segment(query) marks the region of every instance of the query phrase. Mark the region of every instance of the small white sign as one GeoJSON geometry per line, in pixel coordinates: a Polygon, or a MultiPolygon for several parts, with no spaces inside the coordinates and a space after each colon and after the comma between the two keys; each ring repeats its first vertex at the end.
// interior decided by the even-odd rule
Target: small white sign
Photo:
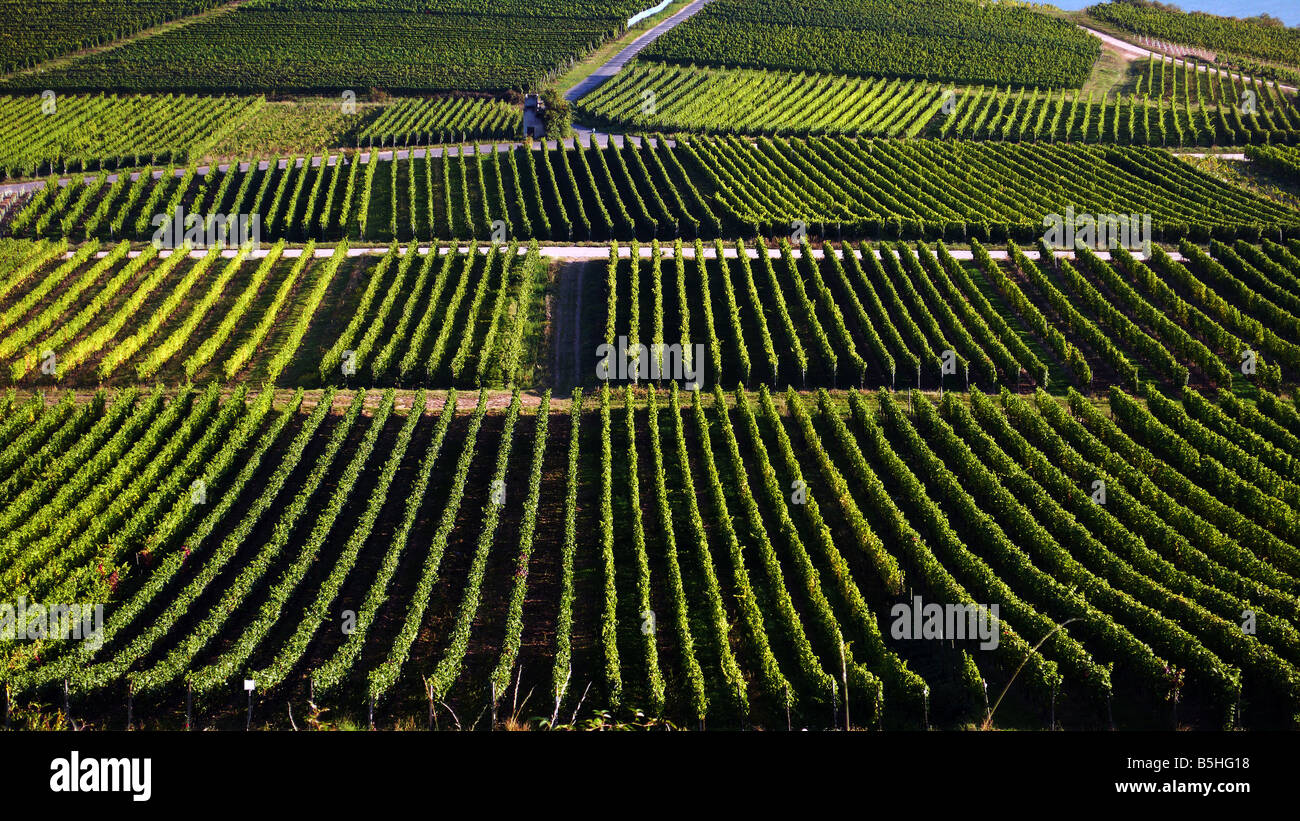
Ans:
{"type": "Polygon", "coordinates": [[[252,692],[255,688],[255,680],[244,680],[244,690],[252,692]]]}

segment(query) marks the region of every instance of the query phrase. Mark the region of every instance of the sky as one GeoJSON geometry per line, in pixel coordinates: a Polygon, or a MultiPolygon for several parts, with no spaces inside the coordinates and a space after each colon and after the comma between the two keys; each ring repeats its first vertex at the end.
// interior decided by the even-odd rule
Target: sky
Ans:
{"type": "MultiPolygon", "coordinates": [[[[1172,0],[1173,4],[1187,11],[1202,11],[1217,14],[1240,17],[1252,16],[1265,13],[1282,20],[1289,26],[1300,25],[1300,0],[1172,0]]],[[[1080,9],[1096,4],[1099,0],[1043,0],[1068,11],[1080,9]]]]}

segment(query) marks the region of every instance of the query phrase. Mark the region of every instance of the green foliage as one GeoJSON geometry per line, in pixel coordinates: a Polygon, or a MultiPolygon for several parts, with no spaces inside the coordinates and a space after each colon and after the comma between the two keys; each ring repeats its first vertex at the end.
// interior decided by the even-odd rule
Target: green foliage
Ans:
{"type": "Polygon", "coordinates": [[[1069,23],[1027,8],[1008,4],[976,4],[961,0],[716,0],[688,21],[655,41],[642,52],[644,58],[674,63],[816,71],[837,74],[876,75],[1053,87],[1078,87],[1084,82],[1101,50],[1098,41],[1069,23]]]}
{"type": "Polygon", "coordinates": [[[0,6],[0,26],[7,35],[0,39],[0,73],[6,74],[81,49],[97,47],[171,20],[198,13],[220,4],[220,0],[99,0],[95,2],[69,2],[65,0],[5,0],[0,6]]]}
{"type": "Polygon", "coordinates": [[[1110,2],[1088,7],[1088,15],[1134,33],[1153,37],[1169,43],[1205,47],[1300,66],[1300,31],[1280,25],[1267,23],[1261,20],[1218,16],[1202,12],[1187,13],[1175,8],[1139,2],[1110,2]]]}
{"type": "Polygon", "coordinates": [[[339,3],[327,2],[255,2],[100,53],[87,55],[38,76],[17,75],[3,85],[20,89],[231,92],[291,91],[337,94],[345,90],[382,89],[391,93],[427,93],[431,91],[502,91],[527,89],[555,70],[571,63],[624,29],[625,15],[571,16],[571,11],[518,5],[511,10],[484,14],[481,9],[438,5],[421,10],[397,3],[339,3]]]}

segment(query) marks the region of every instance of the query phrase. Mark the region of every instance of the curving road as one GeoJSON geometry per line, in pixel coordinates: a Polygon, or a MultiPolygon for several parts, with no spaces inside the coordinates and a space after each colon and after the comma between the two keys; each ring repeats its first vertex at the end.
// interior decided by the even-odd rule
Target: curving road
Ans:
{"type": "Polygon", "coordinates": [[[634,57],[649,44],[665,33],[700,11],[710,0],[696,0],[688,6],[643,34],[630,44],[618,52],[614,56],[576,86],[565,93],[565,99],[574,102],[592,91],[616,74],[634,57]]]}
{"type": "MultiPolygon", "coordinates": [[[[1078,27],[1101,40],[1105,43],[1123,52],[1131,59],[1140,59],[1146,57],[1168,56],[1131,43],[1087,26],[1079,25],[1078,27]]],[[[1297,92],[1296,87],[1280,84],[1282,90],[1290,92],[1297,92]]],[[[1198,71],[1207,72],[1209,67],[1200,63],[1195,63],[1198,71]]],[[[1221,76],[1230,76],[1234,73],[1224,69],[1216,69],[1221,76]]],[[[1174,58],[1176,65],[1183,65],[1185,61],[1180,58],[1174,58]]],[[[1239,72],[1235,72],[1243,76],[1248,76],[1239,72]]]]}

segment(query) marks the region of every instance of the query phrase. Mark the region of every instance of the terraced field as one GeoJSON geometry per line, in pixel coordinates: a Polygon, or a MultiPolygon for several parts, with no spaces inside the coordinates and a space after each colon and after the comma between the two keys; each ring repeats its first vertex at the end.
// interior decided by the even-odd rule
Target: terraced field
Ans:
{"type": "MultiPolygon", "coordinates": [[[[168,167],[127,175],[50,179],[24,202],[7,225],[10,236],[149,240],[181,214],[205,217],[211,226],[215,215],[258,217],[261,240],[315,240],[546,239],[561,241],[622,239],[727,238],[748,234],[787,235],[800,224],[811,234],[828,238],[924,238],[1034,241],[1051,213],[1151,214],[1155,239],[1166,241],[1300,236],[1300,217],[1294,209],[1240,190],[1155,149],[856,139],[844,136],[799,138],[718,136],[676,140],[634,140],[494,148],[478,145],[401,151],[395,161],[374,151],[208,166],[168,167]]],[[[234,235],[233,219],[207,239],[211,244],[234,235]]]]}
{"type": "Polygon", "coordinates": [[[1300,113],[1286,70],[1299,64],[1285,27],[1123,4],[1082,12],[953,0],[729,0],[655,7],[624,0],[259,0],[219,5],[37,3],[29,13],[0,0],[0,174],[0,682],[7,729],[1018,729],[1296,729],[1300,709],[1300,113]],[[60,619],[70,605],[101,606],[102,623],[68,637],[60,619]],[[1181,58],[1154,58],[1119,32],[1181,58]]]}
{"type": "Polygon", "coordinates": [[[683,392],[670,390],[609,391],[564,407],[505,394],[313,393],[124,390],[48,405],[11,396],[6,404],[4,459],[26,476],[38,451],[46,467],[35,485],[6,483],[5,550],[26,545],[0,579],[7,595],[106,596],[120,602],[107,620],[104,645],[24,645],[6,679],[12,698],[32,697],[65,679],[88,710],[130,680],[139,711],[181,722],[186,702],[220,726],[245,676],[266,692],[356,706],[349,694],[366,693],[379,722],[432,700],[456,712],[498,702],[516,685],[557,709],[588,693],[611,707],[629,705],[688,724],[783,726],[785,719],[824,724],[905,727],[970,720],[984,713],[982,681],[1000,687],[1038,641],[1051,633],[1041,655],[1032,655],[1013,696],[1022,721],[1054,720],[1068,727],[1165,726],[1164,700],[1177,691],[1181,721],[1207,726],[1268,725],[1296,709],[1295,574],[1296,408],[1266,393],[1253,408],[1225,392],[1216,399],[1109,393],[1109,415],[1081,395],[924,395],[683,392]],[[997,603],[999,640],[991,652],[974,639],[938,646],[910,641],[888,628],[891,605],[909,597],[997,603]],[[1244,635],[1236,621],[1244,607],[1255,614],[1258,633],[1244,635]],[[203,505],[191,503],[196,481],[206,490],[203,505]],[[1229,503],[1250,499],[1254,516],[1229,503]],[[791,503],[791,482],[806,495],[791,503]]]}
{"type": "Polygon", "coordinates": [[[260,98],[227,98],[78,95],[60,97],[52,93],[38,98],[0,97],[0,139],[5,147],[0,155],[0,174],[7,178],[31,177],[38,174],[138,166],[144,162],[182,162],[202,156],[224,133],[260,110],[264,101],[260,98]],[[42,118],[56,127],[41,128],[42,118]],[[136,132],[148,134],[143,141],[136,132]]]}
{"type": "Polygon", "coordinates": [[[10,76],[0,87],[23,90],[234,93],[291,92],[334,93],[378,87],[394,92],[523,90],[559,65],[574,61],[622,29],[626,19],[641,4],[624,0],[575,4],[510,2],[496,3],[486,14],[481,3],[436,1],[412,5],[373,0],[251,0],[223,14],[197,19],[152,36],[80,57],[51,70],[10,76]]]}
{"type": "Polygon", "coordinates": [[[584,114],[606,128],[753,134],[847,134],[907,138],[928,136],[956,139],[1174,146],[1213,146],[1259,144],[1292,144],[1300,140],[1300,112],[1279,83],[1199,71],[1190,64],[1174,67],[1172,61],[1148,60],[1145,68],[1134,68],[1134,89],[1099,96],[1091,91],[1031,87],[957,86],[916,79],[860,78],[828,74],[742,69],[709,69],[640,61],[578,102],[584,114]]]}

